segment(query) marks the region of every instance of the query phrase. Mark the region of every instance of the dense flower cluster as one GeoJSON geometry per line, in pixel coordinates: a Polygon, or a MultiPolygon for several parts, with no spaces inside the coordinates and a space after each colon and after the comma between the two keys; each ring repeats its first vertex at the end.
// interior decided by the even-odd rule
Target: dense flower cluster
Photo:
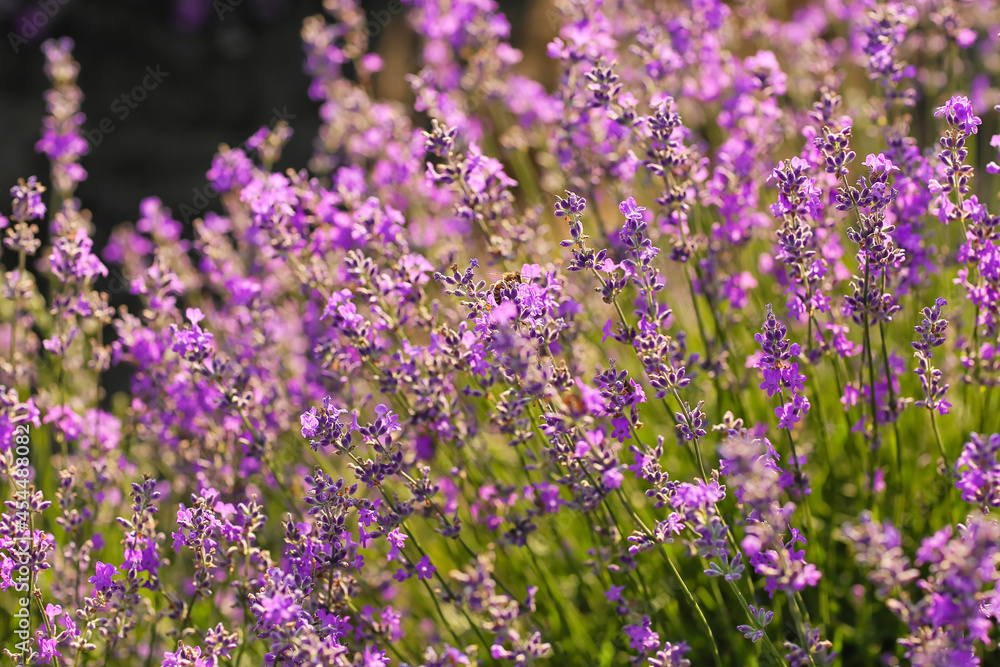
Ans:
{"type": "Polygon", "coordinates": [[[0,354],[0,590],[5,597],[5,660],[14,665],[445,667],[481,665],[994,665],[1000,602],[1000,420],[1000,217],[990,213],[999,167],[982,153],[997,91],[999,9],[986,0],[797,2],[776,13],[759,3],[562,1],[542,10],[553,31],[539,63],[512,44],[515,28],[493,0],[390,2],[420,61],[390,68],[372,48],[371,17],[355,0],[332,0],[303,24],[304,64],[321,123],[309,165],[284,165],[282,153],[295,128],[279,120],[205,162],[218,202],[182,223],[160,199],[149,196],[101,249],[76,187],[86,176],[77,64],[68,38],[46,42],[47,112],[37,146],[52,172],[12,183],[10,213],[1,217],[0,354]],[[403,68],[414,104],[379,97],[383,80],[403,68]],[[108,396],[110,369],[127,377],[127,390],[108,396]],[[528,75],[548,71],[552,86],[528,75]]]}

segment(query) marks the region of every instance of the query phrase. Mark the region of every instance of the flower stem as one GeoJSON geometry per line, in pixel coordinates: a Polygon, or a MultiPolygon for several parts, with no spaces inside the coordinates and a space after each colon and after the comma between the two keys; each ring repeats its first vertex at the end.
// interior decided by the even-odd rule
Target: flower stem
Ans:
{"type": "Polygon", "coordinates": [[[949,462],[938,425],[935,411],[931,408],[930,413],[932,428],[934,433],[937,446],[943,462],[944,472],[949,488],[948,494],[949,498],[949,511],[952,523],[956,523],[954,496],[954,485],[952,482],[952,468],[949,462]]]}

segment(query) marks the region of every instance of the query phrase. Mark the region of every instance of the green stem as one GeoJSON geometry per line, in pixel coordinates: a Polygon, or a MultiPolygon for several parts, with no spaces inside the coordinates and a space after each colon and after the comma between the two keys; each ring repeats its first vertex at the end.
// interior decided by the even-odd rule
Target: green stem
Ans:
{"type": "Polygon", "coordinates": [[[898,526],[903,510],[903,503],[906,497],[905,488],[901,449],[902,442],[900,437],[896,407],[896,401],[887,349],[884,323],[880,319],[879,329],[885,375],[888,389],[890,419],[892,423],[895,446],[896,480],[897,491],[894,503],[893,516],[898,526]]]}
{"type": "Polygon", "coordinates": [[[995,385],[991,384],[987,387],[981,406],[979,433],[986,433],[986,416],[992,401],[992,396],[995,385]]]}
{"type": "Polygon", "coordinates": [[[937,421],[935,410],[931,409],[930,414],[932,426],[939,452],[942,457],[945,477],[948,484],[949,491],[948,492],[950,509],[950,515],[952,523],[956,523],[954,496],[953,471],[947,456],[937,421]]]}
{"type": "MultiPolygon", "coordinates": [[[[721,667],[722,663],[717,643],[714,637],[711,626],[708,622],[700,605],[671,560],[662,552],[666,550],[666,544],[661,544],[661,555],[667,564],[669,570],[680,586],[685,597],[688,601],[702,626],[710,642],[713,653],[713,659],[717,667],[721,667]]],[[[619,488],[614,490],[620,501],[637,525],[647,534],[652,535],[651,531],[633,509],[619,488]]]]}
{"type": "MultiPolygon", "coordinates": [[[[803,494],[803,500],[805,503],[805,483],[803,474],[800,467],[799,458],[796,451],[795,442],[790,427],[786,425],[784,429],[786,433],[790,445],[790,449],[797,476],[798,487],[803,494]]],[[[782,406],[785,403],[782,390],[779,387],[777,394],[782,406]]]]}
{"type": "MultiPolygon", "coordinates": [[[[456,606],[479,638],[488,654],[490,645],[482,634],[480,628],[473,621],[436,568],[434,575],[450,599],[455,602],[456,606]]],[[[436,609],[442,620],[448,628],[458,647],[461,643],[454,630],[447,621],[442,612],[436,597],[426,580],[418,577],[427,590],[436,609]]],[[[407,526],[405,521],[399,521],[401,525],[422,557],[428,555],[420,545],[415,533],[407,526]]],[[[390,508],[395,512],[394,504],[383,487],[379,485],[377,487],[390,508]]],[[[401,554],[413,568],[415,565],[408,555],[401,550],[401,554]]],[[[348,452],[352,459],[360,466],[360,459],[352,453],[348,452]]]]}
{"type": "Polygon", "coordinates": [[[816,667],[812,654],[809,650],[809,645],[805,633],[805,624],[802,612],[799,606],[797,595],[787,596],[790,609],[794,619],[797,633],[799,638],[801,648],[805,651],[810,667],[816,667]]]}
{"type": "MultiPolygon", "coordinates": [[[[874,450],[878,451],[880,444],[876,399],[874,365],[870,332],[868,296],[870,281],[870,262],[866,256],[865,263],[863,295],[864,293],[864,307],[863,318],[864,344],[869,373],[869,381],[870,389],[869,393],[872,424],[872,442],[874,450]]],[[[873,460],[871,483],[874,485],[875,465],[873,460]]]]}
{"type": "MultiPolygon", "coordinates": [[[[748,616],[753,627],[757,625],[755,616],[750,609],[747,601],[734,581],[727,581],[729,587],[731,591],[737,598],[746,615],[748,616]]],[[[784,666],[785,662],[781,654],[773,643],[766,631],[765,631],[762,638],[766,649],[774,661],[776,665],[784,666]]],[[[761,631],[765,628],[759,628],[761,631]]]]}

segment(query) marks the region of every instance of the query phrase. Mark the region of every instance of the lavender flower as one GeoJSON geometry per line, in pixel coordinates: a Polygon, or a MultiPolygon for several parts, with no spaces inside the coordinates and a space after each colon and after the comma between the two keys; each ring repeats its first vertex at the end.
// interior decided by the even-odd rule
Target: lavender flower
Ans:
{"type": "Polygon", "coordinates": [[[974,173],[973,167],[964,163],[968,153],[966,142],[969,136],[978,132],[981,119],[974,114],[970,100],[964,96],[954,96],[944,105],[935,110],[934,116],[943,116],[948,124],[948,129],[940,140],[941,152],[937,155],[944,167],[944,180],[932,179],[929,183],[930,191],[938,195],[937,205],[939,221],[945,224],[957,219],[964,222],[966,214],[964,207],[964,198],[970,191],[969,185],[974,173]],[[955,193],[957,201],[952,201],[950,193],[955,193]]]}
{"type": "MultiPolygon", "coordinates": [[[[333,0],[303,22],[304,66],[320,120],[307,164],[286,164],[295,115],[282,110],[236,147],[225,145],[204,166],[196,200],[172,212],[155,196],[139,201],[136,219],[110,232],[77,193],[88,148],[72,42],[62,38],[42,45],[50,88],[37,149],[51,163],[49,173],[11,183],[12,206],[0,216],[5,267],[0,287],[0,585],[10,598],[16,643],[3,653],[10,664],[203,666],[361,667],[618,662],[654,667],[764,663],[821,666],[843,659],[874,665],[876,645],[915,665],[986,664],[998,611],[999,528],[987,513],[1000,504],[1000,435],[993,434],[1000,376],[1000,221],[970,160],[998,64],[982,54],[999,15],[993,2],[804,2],[770,15],[757,3],[557,3],[528,17],[552,27],[547,60],[494,0],[406,0],[369,11],[355,0],[333,0]],[[900,446],[890,477],[878,429],[885,422],[900,446]],[[947,473],[925,466],[928,417],[947,473]],[[937,149],[922,141],[933,111],[945,128],[937,149]],[[747,315],[777,297],[787,308],[783,318],[768,305],[762,326],[747,315]],[[762,409],[773,410],[789,455],[774,438],[762,409]],[[411,63],[394,56],[394,36],[404,33],[411,63]],[[897,351],[908,342],[916,357],[914,378],[897,351]],[[953,481],[967,506],[937,498],[953,481]],[[958,437],[965,447],[952,467],[945,451],[958,437]],[[890,323],[915,318],[915,335],[890,323]],[[917,105],[917,90],[942,106],[917,105]]],[[[209,9],[205,0],[182,0],[185,17],[209,9]]]]}
{"type": "Polygon", "coordinates": [[[334,408],[332,397],[326,396],[323,402],[323,407],[318,410],[315,406],[300,416],[301,428],[301,435],[310,440],[310,446],[314,451],[318,449],[332,446],[339,452],[350,452],[353,448],[351,444],[352,433],[359,428],[357,424],[357,414],[354,414],[352,424],[346,426],[339,421],[340,416],[347,413],[345,409],[334,408]]]}
{"type": "Polygon", "coordinates": [[[969,440],[955,463],[955,471],[958,477],[955,485],[962,493],[962,499],[969,503],[979,505],[984,513],[989,513],[989,508],[1000,506],[1000,461],[997,456],[1000,452],[1000,434],[984,435],[971,432],[969,440]]]}
{"type": "Polygon", "coordinates": [[[779,428],[790,429],[803,418],[811,406],[804,392],[805,375],[799,373],[799,362],[790,360],[799,356],[801,349],[798,343],[790,343],[786,338],[787,328],[775,319],[770,303],[766,308],[766,318],[761,333],[757,333],[754,337],[761,346],[763,355],[758,363],[765,379],[759,387],[766,390],[769,397],[777,393],[784,404],[774,410],[779,419],[779,428]],[[788,390],[789,400],[785,402],[785,390],[788,390]]]}
{"type": "Polygon", "coordinates": [[[760,640],[764,635],[764,629],[773,619],[774,613],[763,608],[764,607],[757,608],[749,604],[750,611],[754,616],[757,624],[756,628],[745,624],[737,626],[737,630],[744,633],[744,637],[754,643],[760,640]]]}
{"type": "Polygon", "coordinates": [[[933,306],[923,308],[924,320],[914,328],[921,338],[911,343],[919,365],[914,371],[919,377],[924,393],[924,397],[915,401],[915,405],[925,407],[929,410],[935,410],[941,415],[948,414],[951,404],[943,398],[950,385],[942,383],[943,374],[941,370],[931,365],[930,359],[934,356],[932,350],[945,342],[944,332],[948,326],[948,321],[941,317],[941,309],[948,303],[942,298],[938,298],[933,306]]]}

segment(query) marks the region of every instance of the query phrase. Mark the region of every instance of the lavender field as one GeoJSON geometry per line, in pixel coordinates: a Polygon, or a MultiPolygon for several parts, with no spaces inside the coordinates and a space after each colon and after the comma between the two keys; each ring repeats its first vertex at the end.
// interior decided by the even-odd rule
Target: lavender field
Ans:
{"type": "MultiPolygon", "coordinates": [[[[97,221],[76,193],[103,125],[84,116],[72,39],[44,41],[47,111],[35,147],[51,168],[9,184],[12,203],[0,205],[3,275],[0,285],[0,638],[4,665],[154,667],[563,665],[677,667],[998,666],[1000,631],[1000,216],[1000,9],[992,0],[613,1],[566,0],[502,12],[494,0],[395,0],[372,11],[347,0],[328,0],[302,27],[303,65],[321,125],[309,163],[286,165],[281,156],[297,127],[280,113],[237,147],[221,144],[193,201],[169,208],[152,192],[106,244],[94,245],[97,221]],[[512,45],[512,25],[529,12],[552,25],[543,62],[512,45]],[[380,82],[387,71],[406,72],[407,95],[387,97],[380,82]],[[390,23],[413,37],[410,55],[380,37],[390,23]],[[128,378],[124,389],[106,381],[113,372],[128,378]]],[[[165,75],[150,67],[140,87],[150,93],[165,75]]]]}

